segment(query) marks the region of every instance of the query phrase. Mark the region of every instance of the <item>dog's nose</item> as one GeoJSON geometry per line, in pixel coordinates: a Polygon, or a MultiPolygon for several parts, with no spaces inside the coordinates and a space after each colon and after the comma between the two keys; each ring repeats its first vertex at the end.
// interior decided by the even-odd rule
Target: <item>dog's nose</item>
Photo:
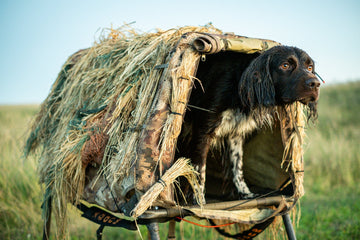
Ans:
{"type": "Polygon", "coordinates": [[[306,87],[308,87],[310,89],[314,89],[319,88],[320,84],[320,81],[319,80],[315,78],[311,78],[311,79],[306,80],[305,85],[306,83],[306,87]]]}

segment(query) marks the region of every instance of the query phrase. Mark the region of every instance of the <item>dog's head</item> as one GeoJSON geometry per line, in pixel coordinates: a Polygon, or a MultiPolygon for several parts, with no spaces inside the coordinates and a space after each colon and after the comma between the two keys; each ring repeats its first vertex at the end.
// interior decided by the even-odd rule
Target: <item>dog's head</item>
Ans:
{"type": "Polygon", "coordinates": [[[248,107],[252,107],[256,105],[268,106],[281,105],[299,101],[304,104],[309,106],[311,113],[316,115],[316,105],[319,95],[320,82],[315,75],[315,69],[314,62],[307,53],[302,50],[295,47],[277,46],[266,51],[253,60],[242,75],[239,85],[239,94],[242,104],[248,107]]]}

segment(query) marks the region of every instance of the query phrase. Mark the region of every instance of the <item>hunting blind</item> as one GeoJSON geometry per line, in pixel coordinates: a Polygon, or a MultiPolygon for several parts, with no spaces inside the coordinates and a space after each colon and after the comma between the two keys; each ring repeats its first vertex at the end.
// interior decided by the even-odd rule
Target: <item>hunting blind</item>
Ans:
{"type": "Polygon", "coordinates": [[[51,206],[54,210],[58,236],[63,237],[66,231],[66,215],[68,202],[84,211],[84,216],[100,224],[99,234],[104,226],[119,226],[134,230],[137,224],[147,224],[152,231],[152,237],[156,239],[156,223],[177,220],[190,216],[211,220],[214,225],[220,222],[236,222],[242,231],[233,235],[223,230],[222,234],[240,239],[248,239],[255,236],[270,224],[276,216],[286,215],[304,193],[303,184],[303,142],[305,121],[304,106],[297,102],[264,112],[260,109],[255,109],[253,114],[260,118],[272,119],[266,125],[247,137],[243,150],[244,160],[244,177],[252,192],[257,193],[254,199],[239,199],[234,197],[234,188],[230,179],[218,170],[225,155],[220,151],[214,151],[208,156],[205,195],[199,190],[197,173],[191,164],[191,159],[182,158],[180,153],[176,153],[177,140],[182,130],[185,113],[195,107],[187,105],[195,82],[207,81],[196,77],[199,62],[206,65],[206,58],[211,55],[229,51],[241,54],[257,54],[280,44],[273,41],[226,34],[210,26],[204,27],[187,27],[154,33],[139,34],[123,30],[111,30],[108,36],[90,48],[78,51],[67,60],[60,72],[34,123],[26,148],[27,153],[38,148],[40,181],[46,186],[44,202],[45,223],[44,238],[48,237],[51,206]],[[180,183],[188,184],[197,202],[183,202],[180,183]],[[224,180],[229,184],[224,187],[224,180]]]}

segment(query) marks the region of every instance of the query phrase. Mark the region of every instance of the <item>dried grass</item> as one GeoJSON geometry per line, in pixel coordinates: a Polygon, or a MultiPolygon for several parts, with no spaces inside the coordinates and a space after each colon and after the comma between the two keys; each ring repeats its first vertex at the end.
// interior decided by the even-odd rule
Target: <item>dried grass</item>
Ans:
{"type": "MultiPolygon", "coordinates": [[[[187,27],[154,33],[139,34],[131,29],[110,30],[107,37],[104,37],[91,48],[79,51],[69,58],[64,65],[47,98],[43,103],[35,121],[25,150],[27,154],[38,149],[40,154],[38,169],[40,177],[40,182],[49,184],[53,197],[58,229],[65,229],[66,223],[66,206],[68,202],[75,203],[80,200],[84,188],[85,176],[85,169],[82,159],[82,151],[86,143],[98,130],[107,135],[108,140],[103,159],[103,170],[112,181],[111,186],[118,185],[123,179],[129,175],[136,158],[136,147],[138,143],[139,133],[148,118],[148,114],[154,101],[156,93],[163,71],[154,67],[168,62],[169,56],[184,33],[191,32],[201,32],[222,33],[209,25],[205,27],[187,27]],[[101,116],[106,116],[106,126],[102,126],[99,121],[94,121],[101,116]]],[[[162,139],[181,130],[170,128],[176,116],[170,116],[165,125],[165,129],[171,131],[162,135],[162,139]]],[[[177,96],[173,91],[169,100],[172,111],[178,111],[177,96]]],[[[189,62],[187,66],[177,66],[183,69],[194,63],[189,62]]],[[[180,87],[174,83],[173,89],[180,87]]],[[[64,232],[59,231],[59,235],[63,236],[64,232]]]]}
{"type": "Polygon", "coordinates": [[[305,135],[305,130],[306,124],[304,110],[304,105],[298,102],[294,103],[284,107],[281,115],[282,119],[287,119],[290,121],[290,125],[292,129],[291,133],[288,137],[285,147],[283,156],[283,160],[281,166],[286,169],[290,173],[291,179],[293,183],[295,192],[293,197],[297,200],[304,195],[303,180],[304,173],[303,150],[303,143],[305,135]]]}
{"type": "Polygon", "coordinates": [[[200,187],[197,178],[198,178],[198,174],[190,164],[190,159],[180,158],[174,163],[170,169],[168,169],[158,182],[155,183],[141,198],[136,206],[132,212],[132,217],[136,218],[145,212],[154,202],[165,188],[175,183],[176,179],[181,176],[185,177],[188,181],[192,188],[196,197],[198,204],[201,205],[200,197],[201,197],[200,187]]]}

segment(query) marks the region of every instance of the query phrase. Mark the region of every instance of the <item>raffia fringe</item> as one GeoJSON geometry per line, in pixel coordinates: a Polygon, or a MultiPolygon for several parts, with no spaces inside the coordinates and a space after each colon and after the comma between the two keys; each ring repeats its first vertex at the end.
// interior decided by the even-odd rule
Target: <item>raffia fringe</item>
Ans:
{"type": "Polygon", "coordinates": [[[199,200],[201,195],[200,188],[197,178],[198,173],[195,170],[190,164],[190,159],[180,158],[173,164],[171,168],[169,168],[161,178],[140,198],[140,200],[133,210],[132,213],[132,217],[137,217],[144,213],[154,202],[158,197],[163,190],[171,184],[173,184],[176,179],[181,176],[185,177],[188,181],[192,187],[195,196],[199,204],[201,204],[199,200]]]}

